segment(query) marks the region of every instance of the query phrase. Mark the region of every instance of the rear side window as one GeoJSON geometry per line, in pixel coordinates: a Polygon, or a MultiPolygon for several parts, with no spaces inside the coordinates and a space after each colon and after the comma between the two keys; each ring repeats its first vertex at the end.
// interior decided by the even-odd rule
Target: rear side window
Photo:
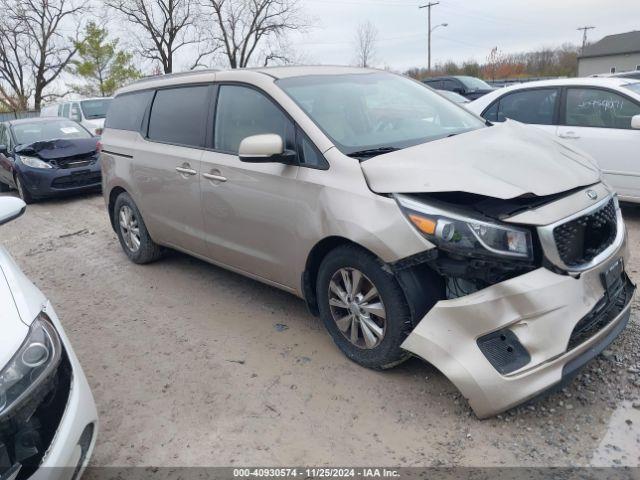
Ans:
{"type": "Polygon", "coordinates": [[[149,121],[148,139],[173,144],[198,147],[204,147],[207,114],[209,106],[209,86],[192,86],[158,90],[152,105],[149,121]]]}
{"type": "Polygon", "coordinates": [[[461,89],[461,85],[459,85],[455,80],[445,79],[447,80],[443,80],[443,84],[442,88],[443,90],[454,91],[457,89],[461,89]]]}
{"type": "Polygon", "coordinates": [[[566,125],[573,126],[602,128],[631,129],[631,118],[636,115],[640,115],[640,106],[628,99],[611,91],[598,89],[578,88],[569,88],[567,93],[565,119],[566,117],[566,125]]]}
{"type": "Polygon", "coordinates": [[[247,137],[260,134],[279,134],[283,139],[286,149],[295,150],[295,134],[294,125],[276,105],[266,96],[252,88],[232,85],[221,85],[216,110],[216,118],[214,134],[214,149],[232,153],[237,153],[241,141],[247,137]]]}
{"type": "Polygon", "coordinates": [[[65,103],[62,107],[62,116],[65,117],[69,117],[70,104],[69,103],[65,103]]]}
{"type": "Polygon", "coordinates": [[[558,93],[557,89],[536,89],[516,92],[506,95],[502,97],[483,113],[483,117],[490,121],[497,122],[504,122],[507,118],[528,124],[552,125],[554,120],[554,114],[558,97],[558,93]]]}
{"type": "Polygon", "coordinates": [[[105,128],[134,131],[140,131],[143,118],[147,107],[153,95],[153,91],[140,91],[138,92],[122,94],[113,99],[109,107],[105,122],[105,128]]]}

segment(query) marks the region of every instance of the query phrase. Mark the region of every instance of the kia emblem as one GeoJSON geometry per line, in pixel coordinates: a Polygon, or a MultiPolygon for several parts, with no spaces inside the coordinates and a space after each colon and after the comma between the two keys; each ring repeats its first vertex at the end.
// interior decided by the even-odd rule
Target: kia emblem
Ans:
{"type": "Polygon", "coordinates": [[[596,191],[590,189],[586,191],[586,194],[590,200],[595,200],[598,198],[598,195],[596,191]]]}

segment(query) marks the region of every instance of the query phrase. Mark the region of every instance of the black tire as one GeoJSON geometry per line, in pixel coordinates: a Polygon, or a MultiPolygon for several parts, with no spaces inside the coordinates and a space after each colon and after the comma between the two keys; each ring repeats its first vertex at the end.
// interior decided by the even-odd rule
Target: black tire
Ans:
{"type": "MultiPolygon", "coordinates": [[[[379,370],[394,367],[409,358],[410,354],[399,347],[412,329],[411,314],[404,294],[394,275],[384,270],[381,261],[365,250],[356,246],[346,245],[338,247],[327,254],[320,266],[318,274],[316,293],[318,300],[320,315],[328,331],[339,348],[349,359],[365,367],[379,370]],[[330,283],[334,275],[340,274],[342,268],[353,273],[354,269],[362,273],[367,282],[377,289],[386,313],[384,323],[384,335],[377,345],[368,348],[354,344],[340,329],[334,318],[334,312],[342,307],[330,306],[330,283]]],[[[348,315],[350,310],[342,309],[348,315]]],[[[364,344],[364,336],[361,329],[362,340],[364,344]]]]}
{"type": "Polygon", "coordinates": [[[35,202],[35,198],[24,184],[20,176],[16,174],[15,178],[16,186],[19,195],[22,200],[27,204],[31,204],[35,202]]]}
{"type": "Polygon", "coordinates": [[[11,190],[10,186],[4,183],[0,182],[0,192],[7,192],[11,190]]]}
{"type": "Polygon", "coordinates": [[[116,199],[113,212],[116,231],[121,245],[124,251],[131,261],[137,264],[144,264],[152,262],[160,258],[162,254],[162,248],[152,240],[145,225],[141,214],[135,203],[128,193],[123,192],[116,199]],[[123,228],[121,221],[121,212],[131,213],[137,224],[139,244],[135,249],[135,245],[131,245],[130,237],[126,238],[128,227],[123,228]]]}

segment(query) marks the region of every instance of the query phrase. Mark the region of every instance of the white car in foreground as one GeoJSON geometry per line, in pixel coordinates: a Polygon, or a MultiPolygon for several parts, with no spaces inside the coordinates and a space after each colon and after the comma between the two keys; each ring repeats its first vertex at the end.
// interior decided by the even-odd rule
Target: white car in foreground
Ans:
{"type": "MultiPolygon", "coordinates": [[[[94,447],[97,430],[97,413],[93,397],[85,376],[50,302],[27,278],[4,249],[0,246],[0,480],[31,479],[76,479],[80,477],[94,447]]],[[[0,225],[21,216],[25,209],[24,201],[13,197],[0,197],[0,225]]]]}
{"type": "Polygon", "coordinates": [[[494,91],[466,105],[466,108],[492,122],[500,122],[510,119],[534,125],[556,136],[591,155],[598,163],[603,172],[605,180],[617,191],[620,200],[640,203],[640,162],[637,157],[640,150],[640,81],[633,79],[611,78],[580,78],[549,80],[526,83],[494,91]]]}

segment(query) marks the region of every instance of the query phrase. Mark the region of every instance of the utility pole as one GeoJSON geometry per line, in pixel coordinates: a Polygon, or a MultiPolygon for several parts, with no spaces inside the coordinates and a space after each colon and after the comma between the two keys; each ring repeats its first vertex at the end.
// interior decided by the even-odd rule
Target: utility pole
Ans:
{"type": "Polygon", "coordinates": [[[595,26],[583,26],[585,27],[580,27],[576,29],[579,31],[583,31],[583,35],[581,52],[583,55],[587,42],[587,31],[596,28],[595,26]]]}
{"type": "Polygon", "coordinates": [[[428,73],[432,72],[431,71],[431,35],[432,31],[431,26],[431,8],[439,4],[441,2],[431,2],[425,5],[419,6],[420,9],[427,8],[428,10],[428,73]]]}

